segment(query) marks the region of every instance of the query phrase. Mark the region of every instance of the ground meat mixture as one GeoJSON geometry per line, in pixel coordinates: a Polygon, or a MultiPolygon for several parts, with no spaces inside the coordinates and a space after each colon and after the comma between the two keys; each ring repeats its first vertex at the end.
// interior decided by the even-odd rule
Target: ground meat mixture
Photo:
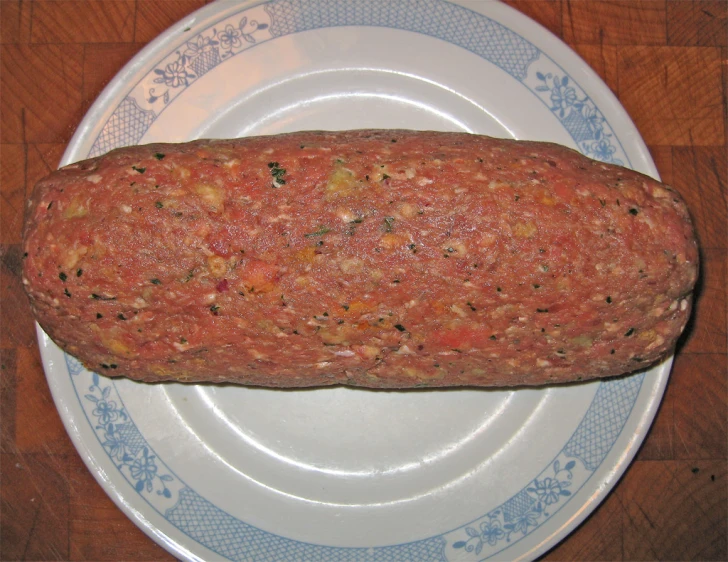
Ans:
{"type": "Polygon", "coordinates": [[[287,387],[345,384],[382,388],[470,385],[483,386],[541,385],[615,375],[646,367],[671,351],[689,316],[699,256],[686,205],[676,191],[639,173],[588,159],[575,151],[554,144],[505,140],[469,134],[394,130],[362,130],[343,132],[304,132],[264,137],[128,147],[63,168],[38,183],[30,199],[25,234],[24,282],[37,320],[52,339],[95,372],[147,381],[204,381],[287,387]]]}

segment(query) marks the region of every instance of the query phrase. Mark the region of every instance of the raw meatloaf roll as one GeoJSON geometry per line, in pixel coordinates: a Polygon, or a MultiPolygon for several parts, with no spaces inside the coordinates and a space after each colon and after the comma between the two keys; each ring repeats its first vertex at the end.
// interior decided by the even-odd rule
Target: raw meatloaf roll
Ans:
{"type": "Polygon", "coordinates": [[[486,386],[540,385],[615,375],[646,367],[671,351],[689,316],[699,254],[686,206],[675,190],[636,172],[591,160],[562,146],[457,133],[361,130],[344,132],[304,132],[264,137],[128,147],[65,167],[39,182],[30,200],[25,235],[24,282],[39,324],[62,348],[99,373],[148,381],[204,381],[287,387],[345,384],[382,388],[467,385],[486,386]]]}

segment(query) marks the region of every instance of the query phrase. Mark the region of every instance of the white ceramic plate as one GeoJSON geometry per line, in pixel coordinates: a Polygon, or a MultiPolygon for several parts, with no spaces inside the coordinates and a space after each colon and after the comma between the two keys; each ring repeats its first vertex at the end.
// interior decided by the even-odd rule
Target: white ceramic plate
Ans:
{"type": "MultiPolygon", "coordinates": [[[[590,513],[622,474],[646,433],[662,395],[671,360],[645,373],[609,381],[537,390],[449,390],[394,392],[333,388],[321,390],[279,391],[221,386],[147,385],[106,379],[83,369],[39,331],[44,364],[58,409],[79,452],[108,494],[146,533],[177,556],[185,559],[280,560],[464,560],[533,558],[554,545],[590,513]]],[[[129,144],[272,133],[296,130],[377,127],[460,130],[514,138],[557,141],[602,160],[620,163],[656,176],[656,170],[633,124],[607,88],[580,58],[545,30],[507,6],[487,1],[452,3],[439,0],[308,0],[273,0],[269,2],[216,3],[188,17],[156,40],[128,64],[89,111],[64,156],[64,164],[129,144]]]]}

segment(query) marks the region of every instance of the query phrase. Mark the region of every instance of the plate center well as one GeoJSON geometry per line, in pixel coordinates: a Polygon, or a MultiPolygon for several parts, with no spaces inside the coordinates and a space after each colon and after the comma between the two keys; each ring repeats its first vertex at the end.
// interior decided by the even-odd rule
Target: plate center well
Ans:
{"type": "Polygon", "coordinates": [[[311,501],[350,505],[410,500],[450,485],[474,467],[492,461],[537,410],[544,393],[537,391],[440,390],[436,391],[372,391],[344,388],[286,391],[229,387],[172,385],[165,389],[169,402],[190,431],[230,468],[268,488],[311,501]]]}

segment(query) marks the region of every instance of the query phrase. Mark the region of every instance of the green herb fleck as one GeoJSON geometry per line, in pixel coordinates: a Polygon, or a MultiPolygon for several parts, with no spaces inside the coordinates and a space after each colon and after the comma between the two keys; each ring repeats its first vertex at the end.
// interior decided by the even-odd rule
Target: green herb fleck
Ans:
{"type": "Polygon", "coordinates": [[[606,205],[606,201],[602,199],[599,199],[599,201],[602,207],[605,207],[606,205]]]}
{"type": "Polygon", "coordinates": [[[214,315],[218,315],[218,312],[220,308],[218,305],[214,304],[211,307],[210,305],[210,310],[214,315]]]}
{"type": "Polygon", "coordinates": [[[496,288],[497,292],[501,292],[502,291],[501,287],[498,287],[496,288]]]}
{"type": "Polygon", "coordinates": [[[633,361],[638,362],[643,362],[644,360],[643,358],[636,356],[632,358],[633,361]]]}
{"type": "Polygon", "coordinates": [[[188,340],[186,338],[182,337],[180,339],[180,343],[183,344],[187,344],[188,342],[188,340]]]}
{"type": "Polygon", "coordinates": [[[77,278],[78,277],[81,277],[83,273],[83,270],[82,269],[78,269],[76,273],[77,278]]]}
{"type": "Polygon", "coordinates": [[[385,228],[385,232],[392,232],[395,219],[394,217],[388,216],[389,217],[384,217],[385,228]]]}
{"type": "Polygon", "coordinates": [[[60,272],[62,273],[59,273],[59,277],[61,281],[65,282],[67,280],[67,276],[64,272],[60,272]]]}
{"type": "Polygon", "coordinates": [[[68,297],[70,298],[72,296],[71,294],[68,290],[68,288],[64,288],[64,294],[68,297]]]}
{"type": "Polygon", "coordinates": [[[155,203],[155,207],[159,209],[162,209],[163,207],[163,203],[160,201],[156,201],[155,203]]]}
{"type": "Polygon", "coordinates": [[[615,349],[611,349],[610,354],[615,354],[615,349]]]}
{"type": "Polygon", "coordinates": [[[328,227],[324,226],[321,226],[318,231],[317,231],[310,233],[304,234],[305,237],[312,237],[321,236],[331,231],[328,227]]]}
{"type": "Polygon", "coordinates": [[[466,302],[467,306],[474,312],[477,311],[477,308],[473,306],[471,302],[466,302]]]}
{"type": "Polygon", "coordinates": [[[540,313],[547,313],[548,311],[548,309],[543,309],[537,308],[537,312],[540,313]]]}
{"type": "Polygon", "coordinates": [[[117,316],[118,319],[121,320],[127,320],[123,313],[119,313],[117,316]]]}
{"type": "Polygon", "coordinates": [[[382,177],[382,181],[389,179],[390,179],[390,176],[389,175],[385,173],[382,177]]]}
{"type": "Polygon", "coordinates": [[[631,208],[629,211],[630,214],[634,216],[638,214],[638,210],[635,208],[631,208]]]}
{"type": "Polygon", "coordinates": [[[161,282],[158,278],[154,278],[150,280],[151,283],[156,285],[160,285],[161,283],[161,282]]]}
{"type": "Polygon", "coordinates": [[[271,174],[274,179],[272,186],[273,188],[277,188],[287,183],[283,176],[286,174],[286,170],[280,166],[279,162],[269,162],[268,165],[271,174]]]}
{"type": "Polygon", "coordinates": [[[392,283],[397,284],[401,283],[400,282],[400,280],[398,279],[394,279],[392,282],[392,283]]]}
{"type": "Polygon", "coordinates": [[[519,195],[515,195],[514,199],[515,201],[519,201],[520,197],[519,195]]]}
{"type": "Polygon", "coordinates": [[[326,310],[323,314],[324,317],[328,317],[329,315],[327,311],[326,310]]]}
{"type": "Polygon", "coordinates": [[[497,336],[495,335],[491,335],[489,339],[492,340],[497,340],[497,336]]]}
{"type": "Polygon", "coordinates": [[[402,332],[406,331],[406,329],[403,325],[399,324],[397,324],[394,326],[398,331],[402,332]]]}
{"type": "Polygon", "coordinates": [[[99,319],[103,318],[103,315],[101,313],[97,313],[96,316],[97,319],[99,319]]]}
{"type": "Polygon", "coordinates": [[[549,266],[545,265],[542,265],[541,267],[542,271],[547,272],[549,271],[549,266]]]}
{"type": "Polygon", "coordinates": [[[606,299],[605,299],[608,304],[611,304],[612,303],[612,299],[611,296],[607,296],[606,299]]]}
{"type": "Polygon", "coordinates": [[[626,333],[625,331],[624,337],[628,337],[634,334],[635,331],[634,328],[630,328],[626,333]]]}
{"type": "Polygon", "coordinates": [[[47,209],[48,210],[50,210],[54,202],[52,201],[48,204],[47,209]]]}
{"type": "Polygon", "coordinates": [[[348,311],[350,307],[349,306],[348,304],[342,304],[341,307],[346,311],[348,311]]]}
{"type": "Polygon", "coordinates": [[[146,169],[145,167],[137,167],[133,165],[132,164],[132,169],[141,174],[145,173],[146,169]]]}
{"type": "Polygon", "coordinates": [[[540,285],[538,284],[533,284],[533,288],[535,289],[539,289],[540,287],[540,285]]]}

